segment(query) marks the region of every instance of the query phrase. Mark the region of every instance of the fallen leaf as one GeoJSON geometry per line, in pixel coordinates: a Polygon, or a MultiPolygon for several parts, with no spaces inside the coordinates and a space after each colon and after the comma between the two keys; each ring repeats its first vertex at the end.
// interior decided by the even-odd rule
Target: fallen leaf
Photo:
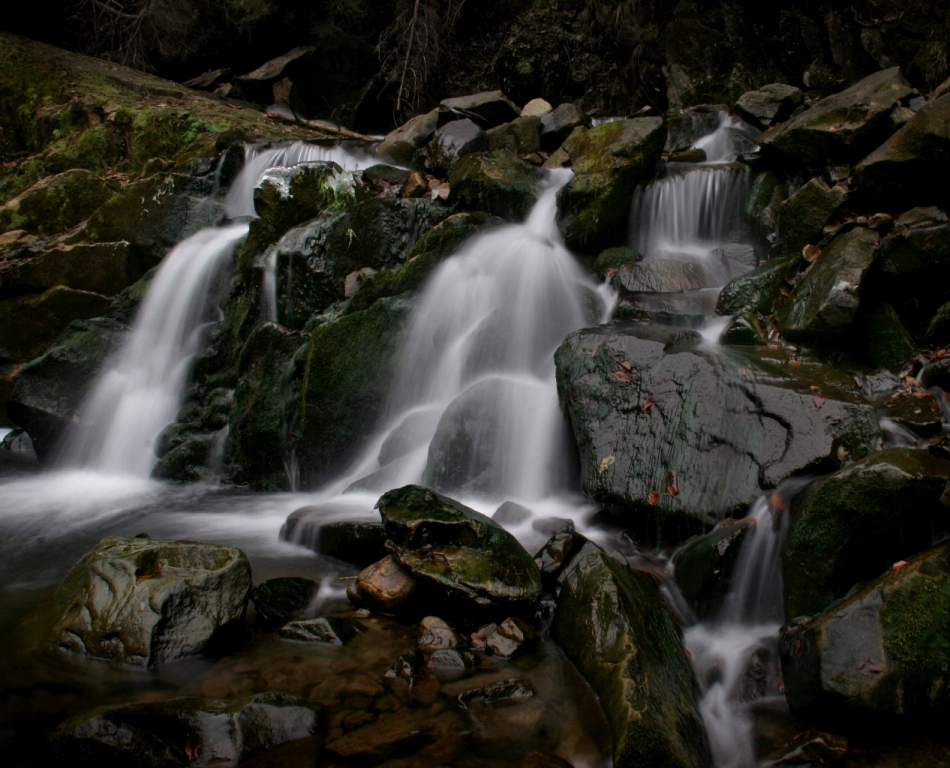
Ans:
{"type": "Polygon", "coordinates": [[[603,459],[600,463],[598,471],[598,475],[601,476],[615,463],[615,456],[612,454],[603,459]]]}
{"type": "Polygon", "coordinates": [[[798,656],[800,652],[802,645],[802,640],[796,640],[793,645],[789,654],[793,657],[798,656]]]}
{"type": "Polygon", "coordinates": [[[914,390],[914,396],[920,399],[930,398],[931,394],[925,390],[914,390]]]}
{"type": "Polygon", "coordinates": [[[632,374],[626,370],[621,369],[615,372],[613,379],[615,382],[627,384],[632,383],[633,379],[632,374]]]}
{"type": "Polygon", "coordinates": [[[645,412],[649,410],[653,406],[653,401],[651,397],[647,397],[643,402],[641,406],[642,411],[645,412]]]}
{"type": "Polygon", "coordinates": [[[879,674],[883,671],[874,661],[869,658],[867,658],[858,664],[858,668],[864,676],[869,677],[879,674]]]}
{"type": "Polygon", "coordinates": [[[789,297],[790,296],[790,292],[786,289],[784,288],[780,288],[780,294],[785,297],[789,297]]]}
{"type": "Polygon", "coordinates": [[[679,492],[676,472],[671,471],[667,474],[665,489],[666,494],[671,497],[677,497],[679,492]]]}
{"type": "Polygon", "coordinates": [[[903,568],[908,565],[907,561],[901,560],[893,564],[892,569],[895,570],[899,570],[903,568]]]}
{"type": "Polygon", "coordinates": [[[627,371],[631,371],[632,369],[632,364],[627,360],[625,360],[620,363],[620,367],[625,370],[627,371]]]}
{"type": "Polygon", "coordinates": [[[822,250],[819,246],[809,244],[805,246],[802,251],[803,257],[811,264],[820,254],[822,250]]]}
{"type": "Polygon", "coordinates": [[[820,387],[817,385],[811,385],[810,388],[811,391],[815,391],[816,392],[820,390],[820,387]]]}
{"type": "Polygon", "coordinates": [[[801,361],[796,359],[789,360],[789,364],[794,367],[798,367],[802,366],[802,362],[801,361]]]}
{"type": "Polygon", "coordinates": [[[657,491],[651,491],[648,498],[648,504],[651,506],[656,506],[659,504],[660,496],[657,491]]]}
{"type": "Polygon", "coordinates": [[[609,280],[618,273],[618,268],[608,268],[606,275],[607,280],[609,280]]]}
{"type": "Polygon", "coordinates": [[[825,398],[821,394],[817,394],[813,399],[813,403],[816,409],[821,409],[825,402],[825,398]]]}
{"type": "Polygon", "coordinates": [[[948,350],[945,347],[944,349],[938,350],[935,355],[935,359],[940,359],[946,356],[948,350]]]}

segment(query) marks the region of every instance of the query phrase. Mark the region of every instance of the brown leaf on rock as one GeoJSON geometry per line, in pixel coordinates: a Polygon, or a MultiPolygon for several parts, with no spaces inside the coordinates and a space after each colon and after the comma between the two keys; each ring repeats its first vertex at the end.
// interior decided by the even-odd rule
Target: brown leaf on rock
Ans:
{"type": "Polygon", "coordinates": [[[660,500],[660,496],[659,492],[655,491],[651,491],[648,498],[648,504],[651,506],[657,506],[660,500]]]}
{"type": "Polygon", "coordinates": [[[818,245],[806,245],[803,249],[802,254],[806,261],[810,263],[814,262],[820,254],[822,250],[818,245]]]}
{"type": "Polygon", "coordinates": [[[789,364],[794,367],[798,367],[802,366],[802,362],[801,361],[796,359],[789,360],[789,364]]]}
{"type": "Polygon", "coordinates": [[[646,412],[653,406],[653,401],[651,397],[647,397],[641,405],[642,412],[646,412]]]}
{"type": "Polygon", "coordinates": [[[665,489],[666,494],[671,497],[675,497],[679,494],[677,478],[676,472],[672,471],[668,473],[666,480],[665,489]]]}
{"type": "Polygon", "coordinates": [[[613,379],[615,382],[627,384],[632,383],[633,379],[632,375],[629,371],[621,369],[615,372],[613,379]]]}
{"type": "Polygon", "coordinates": [[[816,409],[821,409],[825,402],[825,397],[819,393],[813,399],[813,403],[816,409]]]}

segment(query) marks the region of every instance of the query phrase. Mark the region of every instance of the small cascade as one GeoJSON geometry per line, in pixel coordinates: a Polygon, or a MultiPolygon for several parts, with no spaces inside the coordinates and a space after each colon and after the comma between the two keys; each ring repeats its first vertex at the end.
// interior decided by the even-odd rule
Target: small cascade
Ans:
{"type": "Polygon", "coordinates": [[[565,490],[570,471],[568,434],[558,405],[552,354],[567,334],[584,326],[603,321],[609,298],[584,274],[562,242],[556,222],[556,192],[571,178],[571,171],[555,171],[525,224],[507,226],[476,237],[440,267],[430,279],[412,317],[385,424],[347,475],[333,487],[337,493],[348,488],[378,493],[409,483],[423,483],[461,498],[492,500],[518,499],[530,504],[565,490]]]}

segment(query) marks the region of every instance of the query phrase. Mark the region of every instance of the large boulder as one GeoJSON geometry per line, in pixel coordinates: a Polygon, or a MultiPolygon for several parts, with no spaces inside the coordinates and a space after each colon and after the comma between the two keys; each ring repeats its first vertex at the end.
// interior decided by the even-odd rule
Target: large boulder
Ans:
{"type": "Polygon", "coordinates": [[[251,570],[246,556],[238,548],[196,543],[113,536],[102,540],[73,567],[57,591],[53,601],[61,614],[52,631],[49,642],[56,648],[139,666],[153,665],[203,652],[242,624],[251,588],[251,570]]]}
{"type": "Polygon", "coordinates": [[[866,729],[868,721],[904,725],[930,723],[943,727],[950,707],[950,644],[947,640],[947,624],[950,619],[950,543],[944,543],[918,555],[888,566],[884,573],[848,597],[806,623],[785,629],[781,640],[782,662],[786,698],[795,716],[823,724],[866,729]]]}
{"type": "Polygon", "coordinates": [[[778,206],[778,249],[782,255],[800,255],[804,246],[816,242],[821,239],[825,225],[847,198],[847,192],[841,187],[837,185],[831,189],[821,178],[815,177],[778,206]]]}
{"type": "Polygon", "coordinates": [[[58,244],[44,249],[34,254],[25,249],[7,255],[0,264],[0,295],[14,295],[31,292],[38,292],[60,285],[73,289],[113,297],[140,275],[130,274],[130,244],[123,241],[114,243],[96,243],[58,244]]]}
{"type": "Polygon", "coordinates": [[[876,257],[880,236],[873,230],[857,227],[835,238],[820,254],[812,269],[796,284],[778,316],[779,329],[786,338],[797,341],[819,341],[839,338],[850,330],[861,305],[862,284],[876,257]]]}
{"type": "Polygon", "coordinates": [[[484,211],[510,221],[520,221],[526,218],[538,197],[538,172],[536,168],[508,151],[469,154],[462,158],[453,166],[449,176],[450,192],[449,203],[464,210],[484,211]]]}
{"type": "Polygon", "coordinates": [[[543,149],[549,152],[556,150],[571,133],[575,128],[590,126],[590,120],[584,112],[573,104],[567,103],[560,105],[556,108],[543,114],[540,119],[540,144],[543,149]]]}
{"type": "Polygon", "coordinates": [[[489,147],[491,151],[506,150],[522,155],[537,152],[540,148],[540,134],[541,118],[537,116],[522,116],[510,122],[492,129],[488,130],[489,147]]]}
{"type": "Polygon", "coordinates": [[[820,169],[827,163],[855,163],[886,139],[896,129],[891,113],[916,93],[897,68],[875,72],[844,91],[822,99],[816,105],[785,122],[771,127],[757,139],[765,151],[774,151],[810,168],[820,169]]]}
{"type": "Polygon", "coordinates": [[[402,167],[408,167],[416,150],[423,146],[432,137],[438,126],[438,108],[429,112],[412,118],[398,128],[388,134],[378,146],[376,150],[377,155],[385,162],[389,162],[402,167]]]}
{"type": "Polygon", "coordinates": [[[443,177],[462,156],[476,152],[487,151],[489,147],[488,137],[484,130],[468,118],[450,122],[437,129],[428,144],[418,151],[413,161],[414,165],[422,165],[426,170],[443,177]]]}
{"type": "Polygon", "coordinates": [[[744,93],[735,104],[735,111],[742,118],[753,125],[763,129],[768,127],[774,123],[782,122],[788,119],[796,109],[804,103],[804,96],[799,88],[791,85],[780,83],[772,83],[755,90],[744,93]]]}
{"type": "Polygon", "coordinates": [[[757,496],[791,476],[838,466],[847,457],[859,458],[878,448],[880,436],[876,413],[863,399],[849,376],[816,362],[791,367],[783,354],[764,349],[748,354],[717,355],[703,350],[697,333],[640,322],[625,322],[579,331],[569,336],[555,354],[559,395],[579,449],[582,487],[592,498],[662,515],[687,516],[708,525],[745,509],[757,496]]]}
{"type": "Polygon", "coordinates": [[[797,267],[801,260],[800,254],[783,259],[769,260],[754,270],[735,278],[724,286],[719,294],[716,310],[719,315],[770,314],[775,301],[779,298],[781,290],[788,284],[789,279],[797,276],[797,267]]]}
{"type": "Polygon", "coordinates": [[[444,99],[440,103],[440,117],[442,122],[453,119],[458,114],[476,121],[485,128],[489,128],[502,125],[518,118],[521,114],[521,110],[500,90],[475,93],[464,96],[444,99]]]}
{"type": "Polygon", "coordinates": [[[533,559],[513,536],[489,518],[451,499],[419,486],[407,486],[385,493],[377,502],[387,539],[387,546],[396,562],[425,587],[448,603],[448,610],[464,615],[467,619],[529,613],[542,594],[540,572],[533,559]]]}
{"type": "Polygon", "coordinates": [[[613,734],[613,764],[619,768],[646,768],[659,765],[680,768],[699,768],[712,765],[710,748],[698,707],[698,687],[678,631],[652,578],[588,544],[575,558],[561,577],[561,589],[550,633],[597,694],[613,734]]]}
{"type": "Polygon", "coordinates": [[[691,261],[672,259],[649,259],[639,262],[629,261],[619,268],[611,282],[623,295],[642,293],[681,293],[715,287],[717,283],[700,264],[691,261]]]}
{"type": "Polygon", "coordinates": [[[682,595],[699,615],[712,615],[721,604],[732,584],[732,578],[743,543],[757,525],[752,517],[739,520],[729,518],[723,521],[710,533],[697,537],[686,544],[673,555],[674,577],[682,595]]]}
{"type": "Polygon", "coordinates": [[[928,103],[888,140],[861,161],[856,168],[856,178],[862,195],[884,208],[905,208],[909,205],[950,205],[950,194],[942,184],[931,184],[926,181],[945,177],[950,171],[950,93],[928,103]]]}
{"type": "Polygon", "coordinates": [[[255,753],[292,741],[316,736],[322,739],[325,722],[323,706],[300,697],[278,693],[266,693],[230,701],[186,697],[153,702],[102,707],[64,722],[53,737],[52,746],[58,762],[82,768],[108,765],[117,768],[172,768],[178,766],[234,766],[255,753]]]}
{"type": "Polygon", "coordinates": [[[0,208],[0,233],[20,228],[39,235],[54,235],[70,229],[86,219],[115,193],[115,184],[103,181],[90,171],[82,169],[72,169],[41,180],[0,208]]]}
{"type": "Polygon", "coordinates": [[[894,563],[930,545],[935,531],[950,530],[950,511],[939,502],[950,475],[950,462],[931,456],[928,452],[902,448],[888,448],[812,484],[794,499],[792,505],[792,524],[784,545],[783,556],[786,614],[789,618],[817,613],[845,595],[855,584],[872,578],[894,563]]]}
{"type": "Polygon", "coordinates": [[[576,130],[564,146],[571,159],[574,177],[558,194],[558,224],[568,247],[581,253],[596,254],[608,247],[623,244],[626,238],[630,204],[635,186],[653,178],[662,153],[666,135],[666,127],[662,118],[638,118],[602,124],[588,131],[576,130]]]}

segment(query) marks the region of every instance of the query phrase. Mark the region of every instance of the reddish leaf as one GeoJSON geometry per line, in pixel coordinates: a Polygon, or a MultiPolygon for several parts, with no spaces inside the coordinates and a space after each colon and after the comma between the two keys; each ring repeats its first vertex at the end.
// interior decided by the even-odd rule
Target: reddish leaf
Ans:
{"type": "Polygon", "coordinates": [[[789,364],[794,367],[798,367],[802,366],[802,362],[801,361],[796,359],[789,360],[789,364]]]}
{"type": "Polygon", "coordinates": [[[789,297],[790,296],[790,292],[786,289],[784,288],[780,288],[780,294],[785,297],[789,297]]]}
{"type": "Polygon", "coordinates": [[[668,473],[666,480],[665,489],[666,494],[671,497],[677,497],[679,492],[676,473],[672,471],[668,473]]]}
{"type": "Polygon", "coordinates": [[[627,360],[625,360],[620,363],[620,367],[626,371],[632,371],[632,364],[627,360]]]}
{"type": "Polygon", "coordinates": [[[660,494],[656,491],[651,491],[648,498],[648,504],[651,506],[658,506],[660,499],[660,494]]]}
{"type": "Polygon", "coordinates": [[[935,355],[935,359],[940,359],[946,356],[948,350],[945,347],[944,349],[938,350],[935,355]]]}
{"type": "Polygon", "coordinates": [[[908,565],[907,561],[901,560],[893,564],[892,569],[895,570],[900,570],[908,565]]]}
{"type": "Polygon", "coordinates": [[[615,372],[613,379],[615,382],[627,384],[632,383],[633,379],[632,374],[625,370],[622,369],[615,372]]]}
{"type": "Polygon", "coordinates": [[[645,412],[649,410],[653,406],[653,401],[651,397],[647,397],[643,402],[641,406],[642,411],[645,412]]]}

